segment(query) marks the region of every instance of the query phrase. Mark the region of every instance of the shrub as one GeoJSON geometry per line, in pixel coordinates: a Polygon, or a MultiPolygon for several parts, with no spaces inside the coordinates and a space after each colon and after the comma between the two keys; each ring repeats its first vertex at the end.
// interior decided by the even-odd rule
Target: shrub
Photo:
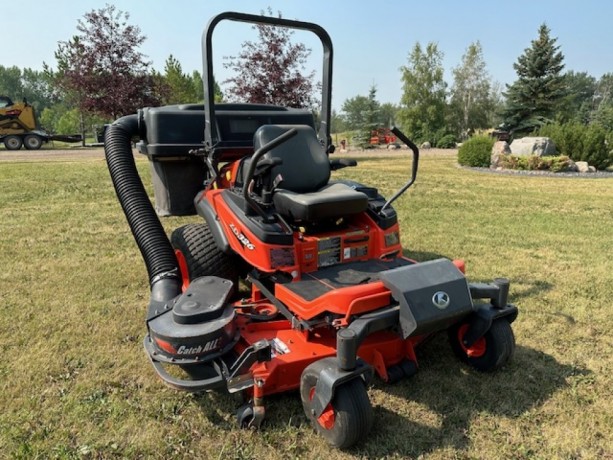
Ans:
{"type": "Polygon", "coordinates": [[[548,170],[554,172],[561,172],[569,169],[572,160],[567,155],[557,156],[538,156],[536,155],[526,156],[505,155],[501,157],[501,166],[506,169],[523,170],[548,170]]]}
{"type": "Polygon", "coordinates": [[[488,136],[475,136],[463,143],[458,152],[458,161],[461,165],[473,167],[489,167],[491,159],[491,153],[495,140],[488,136]]]}
{"type": "Polygon", "coordinates": [[[586,161],[598,169],[604,169],[613,163],[613,154],[607,141],[607,131],[598,125],[584,125],[577,123],[566,123],[564,124],[552,124],[541,127],[535,134],[539,136],[550,137],[554,142],[558,150],[561,154],[569,156],[573,161],[586,161]]]}
{"type": "Polygon", "coordinates": [[[559,172],[568,170],[570,166],[572,161],[569,157],[565,155],[560,155],[562,156],[550,157],[551,161],[550,170],[554,172],[559,172]]]}
{"type": "Polygon", "coordinates": [[[590,125],[584,134],[583,144],[582,161],[586,161],[598,169],[604,169],[613,163],[613,155],[611,154],[610,147],[607,142],[607,133],[602,127],[594,125],[590,125]]]}
{"type": "Polygon", "coordinates": [[[440,148],[446,149],[449,148],[455,148],[456,144],[456,140],[454,135],[450,134],[447,134],[436,141],[435,147],[440,148]]]}

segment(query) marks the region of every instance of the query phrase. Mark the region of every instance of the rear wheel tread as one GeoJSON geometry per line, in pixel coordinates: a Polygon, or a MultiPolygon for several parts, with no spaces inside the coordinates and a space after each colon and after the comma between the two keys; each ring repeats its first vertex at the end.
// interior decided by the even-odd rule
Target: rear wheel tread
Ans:
{"type": "Polygon", "coordinates": [[[188,224],[178,228],[172,233],[171,240],[172,246],[183,253],[188,268],[190,281],[198,277],[205,276],[216,276],[228,279],[236,284],[238,280],[238,273],[236,266],[235,258],[230,255],[223,253],[217,246],[208,225],[204,224],[188,224]]]}

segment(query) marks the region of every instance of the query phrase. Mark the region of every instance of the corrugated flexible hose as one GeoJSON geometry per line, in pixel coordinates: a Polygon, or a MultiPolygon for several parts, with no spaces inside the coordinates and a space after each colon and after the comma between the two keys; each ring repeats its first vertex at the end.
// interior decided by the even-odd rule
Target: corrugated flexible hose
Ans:
{"type": "Polygon", "coordinates": [[[105,156],[115,190],[134,237],[147,267],[152,294],[151,298],[152,302],[164,302],[178,295],[181,291],[180,273],[174,251],[168,238],[145,190],[134,160],[131,143],[134,136],[139,135],[138,115],[129,115],[116,120],[106,131],[105,138],[105,156]]]}

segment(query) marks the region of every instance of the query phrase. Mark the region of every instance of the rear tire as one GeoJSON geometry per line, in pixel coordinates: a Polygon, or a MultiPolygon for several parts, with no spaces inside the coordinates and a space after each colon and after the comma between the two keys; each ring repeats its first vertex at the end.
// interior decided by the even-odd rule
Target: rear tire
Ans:
{"type": "Polygon", "coordinates": [[[178,228],[172,233],[171,242],[177,256],[185,286],[194,279],[203,276],[216,276],[230,280],[236,286],[238,282],[237,258],[221,251],[216,244],[207,224],[189,224],[178,228]]]}
{"type": "Polygon", "coordinates": [[[312,412],[312,401],[321,369],[317,361],[306,368],[302,373],[300,390],[303,407],[306,415],[314,428],[330,445],[342,449],[349,448],[366,437],[372,427],[373,419],[373,412],[363,378],[357,377],[337,387],[332,400],[318,419],[312,412]]]}
{"type": "Polygon", "coordinates": [[[515,348],[515,338],[510,323],[504,317],[493,321],[491,326],[484,336],[480,338],[470,347],[466,347],[462,342],[464,336],[468,329],[468,323],[460,323],[450,328],[448,332],[450,343],[455,354],[462,360],[479,371],[488,372],[496,370],[502,367],[512,358],[515,348]]]}
{"type": "Polygon", "coordinates": [[[4,138],[3,142],[7,150],[19,150],[21,147],[23,143],[21,137],[14,135],[9,135],[4,138]]]}
{"type": "Polygon", "coordinates": [[[25,148],[28,150],[37,150],[41,148],[43,141],[41,137],[37,135],[33,134],[32,134],[25,136],[24,141],[23,143],[25,148]]]}

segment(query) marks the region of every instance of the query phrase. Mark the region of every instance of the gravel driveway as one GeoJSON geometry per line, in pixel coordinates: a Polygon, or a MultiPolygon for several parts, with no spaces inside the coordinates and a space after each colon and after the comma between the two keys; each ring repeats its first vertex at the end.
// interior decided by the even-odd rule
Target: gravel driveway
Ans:
{"type": "Polygon", "coordinates": [[[0,162],[4,161],[15,162],[30,162],[53,161],[65,161],[81,159],[104,159],[104,150],[101,146],[96,148],[68,149],[64,150],[48,149],[43,148],[39,150],[27,150],[23,149],[12,151],[0,149],[0,162]]]}

